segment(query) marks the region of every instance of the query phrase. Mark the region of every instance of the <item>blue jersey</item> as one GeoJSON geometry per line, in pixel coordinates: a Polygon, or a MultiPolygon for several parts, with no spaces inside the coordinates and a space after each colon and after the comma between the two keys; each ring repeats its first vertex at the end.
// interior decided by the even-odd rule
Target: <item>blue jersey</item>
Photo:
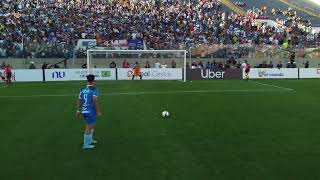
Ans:
{"type": "Polygon", "coordinates": [[[80,91],[79,98],[81,100],[82,104],[82,114],[89,114],[96,115],[96,110],[94,105],[94,101],[93,100],[94,96],[98,97],[99,96],[99,92],[98,91],[95,87],[91,86],[88,85],[88,86],[80,91]]]}

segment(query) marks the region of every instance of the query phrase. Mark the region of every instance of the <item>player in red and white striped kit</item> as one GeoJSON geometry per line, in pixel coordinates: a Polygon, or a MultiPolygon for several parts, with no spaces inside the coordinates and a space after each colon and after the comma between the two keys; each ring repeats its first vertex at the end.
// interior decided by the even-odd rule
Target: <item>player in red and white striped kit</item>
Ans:
{"type": "Polygon", "coordinates": [[[245,69],[246,80],[249,80],[249,75],[251,67],[252,66],[248,63],[247,62],[245,69]]]}
{"type": "Polygon", "coordinates": [[[249,80],[249,75],[251,67],[251,66],[247,61],[246,59],[245,61],[242,65],[243,69],[244,68],[246,80],[249,80]]]}
{"type": "Polygon", "coordinates": [[[5,70],[4,73],[5,71],[6,82],[7,86],[11,85],[12,72],[11,67],[9,64],[7,64],[4,70],[5,70]]]}

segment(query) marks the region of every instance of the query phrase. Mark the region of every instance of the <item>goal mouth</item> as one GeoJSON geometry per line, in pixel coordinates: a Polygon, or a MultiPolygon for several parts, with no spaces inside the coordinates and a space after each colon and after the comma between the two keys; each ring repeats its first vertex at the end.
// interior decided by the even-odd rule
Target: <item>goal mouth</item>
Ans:
{"type": "Polygon", "coordinates": [[[109,50],[95,49],[87,50],[87,55],[86,66],[88,74],[93,74],[101,76],[112,76],[113,73],[115,73],[116,80],[132,80],[136,79],[151,80],[178,80],[186,82],[186,68],[187,64],[186,60],[187,52],[186,50],[109,50]],[[101,69],[106,69],[102,74],[101,69]],[[137,75],[140,78],[136,78],[137,75]],[[99,72],[96,70],[100,70],[99,72]]]}

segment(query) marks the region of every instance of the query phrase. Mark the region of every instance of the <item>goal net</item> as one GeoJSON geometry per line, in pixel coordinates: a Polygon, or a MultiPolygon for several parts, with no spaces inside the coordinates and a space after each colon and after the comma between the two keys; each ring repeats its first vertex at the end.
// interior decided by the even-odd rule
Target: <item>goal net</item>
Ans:
{"type": "Polygon", "coordinates": [[[186,59],[187,51],[183,50],[94,50],[90,49],[92,50],[87,50],[87,64],[88,72],[91,73],[97,69],[111,69],[115,74],[116,80],[131,80],[134,72],[133,67],[139,66],[141,70],[142,80],[181,80],[186,81],[186,63],[186,59]]]}

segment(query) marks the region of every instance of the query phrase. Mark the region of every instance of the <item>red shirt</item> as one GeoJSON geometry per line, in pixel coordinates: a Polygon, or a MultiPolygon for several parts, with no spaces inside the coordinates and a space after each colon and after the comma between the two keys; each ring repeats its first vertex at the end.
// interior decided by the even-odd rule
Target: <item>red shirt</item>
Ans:
{"type": "Polygon", "coordinates": [[[5,69],[5,73],[11,73],[11,67],[10,66],[6,66],[5,69]]]}
{"type": "Polygon", "coordinates": [[[250,70],[251,66],[250,64],[246,64],[246,67],[244,67],[248,70],[250,70]]]}
{"type": "Polygon", "coordinates": [[[127,62],[123,62],[123,63],[122,67],[125,68],[129,68],[129,63],[127,62]]]}

